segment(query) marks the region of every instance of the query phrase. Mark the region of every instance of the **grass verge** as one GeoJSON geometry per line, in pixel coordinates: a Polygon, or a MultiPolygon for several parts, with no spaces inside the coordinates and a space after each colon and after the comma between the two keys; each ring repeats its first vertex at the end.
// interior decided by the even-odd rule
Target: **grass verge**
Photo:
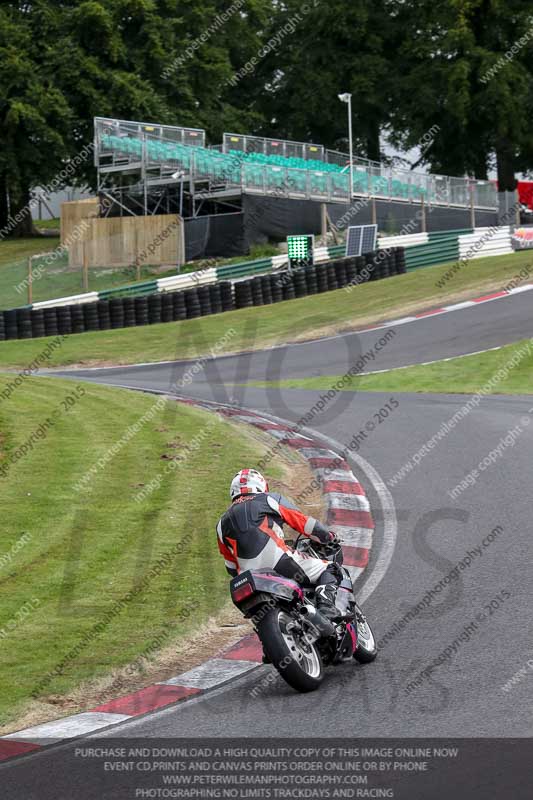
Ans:
{"type": "MultiPolygon", "coordinates": [[[[228,478],[245,464],[255,464],[267,447],[230,423],[210,414],[169,401],[156,406],[158,397],[87,385],[77,389],[75,382],[29,378],[7,398],[0,401],[0,492],[5,519],[0,534],[0,726],[5,726],[33,706],[59,717],[58,698],[65,697],[84,681],[95,681],[133,662],[157,641],[159,648],[175,643],[227,602],[227,577],[216,547],[214,528],[219,514],[227,505],[228,478]],[[134,497],[144,490],[146,495],[137,503],[134,497]],[[25,442],[28,453],[19,455],[25,442]]],[[[8,385],[5,376],[0,376],[0,393],[8,385]]],[[[275,467],[272,477],[279,478],[282,468],[275,467]]]]}
{"type": "Polygon", "coordinates": [[[526,339],[517,343],[480,354],[459,357],[433,364],[399,368],[378,374],[357,376],[348,381],[343,380],[343,376],[325,376],[281,381],[276,383],[252,382],[247,385],[258,386],[274,385],[288,389],[329,390],[342,380],[340,391],[356,391],[475,394],[483,387],[489,387],[485,394],[533,394],[533,339],[526,339]]]}
{"type": "MultiPolygon", "coordinates": [[[[67,338],[51,357],[46,366],[129,364],[151,361],[194,358],[209,353],[216,344],[218,353],[248,350],[351,330],[437,305],[442,305],[504,288],[512,281],[520,282],[519,273],[533,273],[533,258],[528,250],[510,255],[471,261],[450,281],[445,290],[437,288],[436,283],[449,270],[449,265],[424,269],[354,288],[351,292],[341,290],[280,303],[273,306],[245,309],[183,322],[76,335],[67,338]]],[[[0,342],[0,364],[9,367],[26,367],[45,349],[46,340],[36,340],[0,342]]]]}

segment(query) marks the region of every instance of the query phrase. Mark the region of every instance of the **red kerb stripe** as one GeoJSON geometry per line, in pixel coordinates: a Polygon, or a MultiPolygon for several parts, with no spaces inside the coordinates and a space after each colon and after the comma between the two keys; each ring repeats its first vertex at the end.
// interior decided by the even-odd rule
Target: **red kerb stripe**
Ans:
{"type": "Polygon", "coordinates": [[[343,525],[349,527],[359,527],[373,529],[374,527],[374,523],[371,514],[367,511],[331,508],[328,510],[328,523],[330,524],[343,525]]]}
{"type": "Polygon", "coordinates": [[[179,686],[163,685],[153,685],[129,695],[116,699],[91,710],[94,711],[123,714],[135,716],[169,705],[189,696],[201,693],[200,689],[179,686]]]}
{"type": "Polygon", "coordinates": [[[491,294],[478,298],[477,298],[472,302],[478,303],[492,299],[499,298],[497,297],[507,296],[507,292],[505,291],[501,291],[496,293],[491,294]]]}

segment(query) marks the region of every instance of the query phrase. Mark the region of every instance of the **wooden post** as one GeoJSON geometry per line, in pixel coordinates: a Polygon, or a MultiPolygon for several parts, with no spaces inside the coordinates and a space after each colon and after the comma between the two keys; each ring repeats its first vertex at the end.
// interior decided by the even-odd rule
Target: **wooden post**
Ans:
{"type": "Polygon", "coordinates": [[[83,252],[82,278],[84,291],[88,292],[89,290],[88,262],[87,244],[87,240],[84,239],[82,244],[83,252]]]}
{"type": "Polygon", "coordinates": [[[422,211],[421,220],[421,232],[425,233],[427,232],[426,215],[425,199],[423,194],[421,197],[421,213],[422,211]]]}
{"type": "Polygon", "coordinates": [[[325,203],[321,203],[321,236],[324,237],[325,243],[326,245],[327,241],[327,207],[325,203]]]}
{"type": "Polygon", "coordinates": [[[470,196],[471,224],[471,228],[474,229],[476,228],[476,218],[474,202],[474,184],[471,183],[470,190],[470,196]]]}
{"type": "Polygon", "coordinates": [[[141,265],[139,260],[138,243],[138,233],[137,218],[134,218],[134,247],[135,253],[136,275],[136,280],[139,281],[141,280],[141,265]]]}
{"type": "Polygon", "coordinates": [[[30,255],[28,259],[28,305],[32,305],[33,300],[32,279],[32,263],[33,257],[30,255]]]}
{"type": "Polygon", "coordinates": [[[377,214],[376,199],[374,196],[372,199],[372,224],[377,224],[377,214]]]}

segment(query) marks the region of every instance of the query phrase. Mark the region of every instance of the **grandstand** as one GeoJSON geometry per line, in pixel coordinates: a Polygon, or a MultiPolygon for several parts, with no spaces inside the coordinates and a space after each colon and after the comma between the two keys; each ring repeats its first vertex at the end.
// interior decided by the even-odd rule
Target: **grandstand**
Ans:
{"type": "MultiPolygon", "coordinates": [[[[98,118],[95,122],[95,157],[99,175],[99,191],[115,199],[142,197],[142,202],[124,204],[130,212],[153,213],[176,198],[176,186],[180,191],[180,213],[187,199],[191,204],[193,217],[196,212],[195,200],[239,199],[244,193],[332,203],[350,204],[349,156],[317,145],[226,133],[222,145],[207,147],[203,130],[98,118]]],[[[489,181],[476,181],[404,170],[358,158],[354,160],[354,197],[370,196],[383,199],[464,208],[497,209],[496,189],[489,181]]]]}
{"type": "Polygon", "coordinates": [[[348,218],[351,224],[377,223],[389,233],[400,232],[407,223],[426,231],[426,217],[430,213],[433,229],[454,229],[496,224],[498,212],[498,196],[494,183],[405,170],[360,158],[352,158],[353,197],[350,190],[350,158],[348,154],[328,149],[319,144],[281,140],[228,132],[224,134],[222,143],[207,145],[205,130],[158,124],[97,117],[95,121],[95,165],[97,169],[101,216],[180,214],[185,221],[186,260],[202,256],[245,254],[253,242],[278,241],[293,233],[325,233],[327,219],[333,225],[348,218]]]}

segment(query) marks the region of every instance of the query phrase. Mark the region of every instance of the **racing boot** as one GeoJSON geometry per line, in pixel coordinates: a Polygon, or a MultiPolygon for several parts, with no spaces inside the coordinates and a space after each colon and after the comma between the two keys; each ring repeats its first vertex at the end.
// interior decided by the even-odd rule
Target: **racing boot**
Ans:
{"type": "Polygon", "coordinates": [[[318,585],[315,590],[315,596],[319,613],[330,621],[342,619],[342,613],[335,604],[335,602],[337,591],[337,586],[334,584],[318,585]]]}

